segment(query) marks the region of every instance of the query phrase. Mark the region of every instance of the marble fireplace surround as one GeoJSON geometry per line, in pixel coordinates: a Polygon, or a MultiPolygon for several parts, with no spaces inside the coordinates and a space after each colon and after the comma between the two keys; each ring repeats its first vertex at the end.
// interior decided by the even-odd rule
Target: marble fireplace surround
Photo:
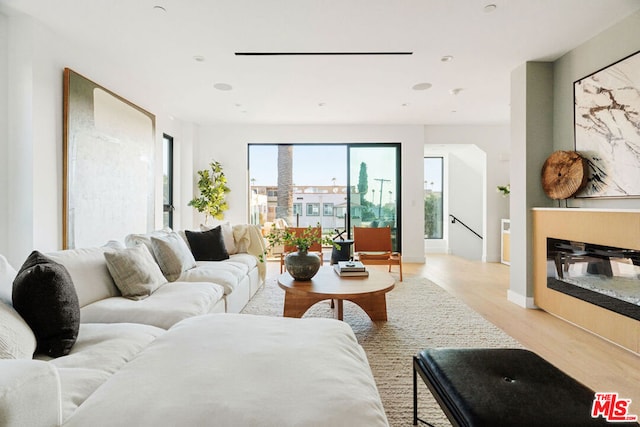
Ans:
{"type": "Polygon", "coordinates": [[[640,210],[614,210],[571,208],[567,209],[557,208],[533,208],[533,216],[534,300],[536,305],[544,310],[620,345],[636,353],[640,353],[640,320],[618,313],[551,288],[547,286],[548,267],[547,256],[547,238],[591,243],[597,245],[640,250],[640,210]]]}

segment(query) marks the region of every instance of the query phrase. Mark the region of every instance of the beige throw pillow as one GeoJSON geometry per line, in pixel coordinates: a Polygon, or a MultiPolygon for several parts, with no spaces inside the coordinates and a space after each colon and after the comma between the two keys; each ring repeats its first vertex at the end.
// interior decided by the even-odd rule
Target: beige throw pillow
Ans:
{"type": "Polygon", "coordinates": [[[18,272],[12,267],[4,256],[0,254],[0,301],[4,301],[7,305],[12,305],[12,292],[13,282],[18,272]]]}
{"type": "Polygon", "coordinates": [[[161,270],[155,262],[151,254],[145,245],[139,245],[134,247],[111,252],[105,252],[104,256],[106,260],[108,269],[116,285],[124,297],[136,300],[143,299],[150,295],[159,287],[166,282],[161,270]]]}
{"type": "Polygon", "coordinates": [[[36,349],[36,339],[34,334],[28,325],[16,310],[0,301],[0,359],[31,359],[36,349]]]}
{"type": "Polygon", "coordinates": [[[164,275],[168,281],[174,281],[180,276],[182,272],[190,269],[196,267],[196,262],[191,251],[183,239],[177,233],[173,232],[165,236],[152,236],[151,239],[154,255],[164,275]]]}

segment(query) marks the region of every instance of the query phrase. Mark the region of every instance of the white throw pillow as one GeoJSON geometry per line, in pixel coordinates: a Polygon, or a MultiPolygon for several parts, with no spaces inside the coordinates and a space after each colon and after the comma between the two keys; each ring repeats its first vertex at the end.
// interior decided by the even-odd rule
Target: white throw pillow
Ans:
{"type": "Polygon", "coordinates": [[[235,242],[233,234],[233,228],[229,222],[219,222],[214,225],[205,225],[201,224],[200,227],[201,231],[209,231],[216,227],[216,226],[220,225],[225,246],[226,249],[229,254],[236,254],[238,251],[235,242]]]}
{"type": "Polygon", "coordinates": [[[165,277],[170,281],[174,281],[179,277],[182,272],[190,269],[196,267],[196,262],[193,255],[184,240],[176,233],[173,232],[165,236],[152,236],[151,240],[154,255],[165,277]]]}
{"type": "Polygon", "coordinates": [[[143,299],[150,295],[159,287],[166,282],[163,274],[145,245],[139,245],[132,248],[126,248],[118,251],[108,252],[104,253],[108,269],[116,285],[124,297],[136,300],[143,299]]]}
{"type": "Polygon", "coordinates": [[[15,309],[8,305],[0,301],[0,359],[32,359],[34,353],[36,348],[36,339],[34,334],[28,325],[15,309]]]}
{"type": "Polygon", "coordinates": [[[13,282],[18,272],[9,264],[7,260],[4,256],[0,255],[0,301],[12,306],[12,292],[13,282]]]}

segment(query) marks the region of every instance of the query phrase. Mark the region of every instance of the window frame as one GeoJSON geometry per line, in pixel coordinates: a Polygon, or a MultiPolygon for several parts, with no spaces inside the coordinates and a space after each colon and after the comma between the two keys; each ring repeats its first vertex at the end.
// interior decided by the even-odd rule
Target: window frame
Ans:
{"type": "Polygon", "coordinates": [[[306,215],[304,216],[311,217],[319,217],[321,212],[320,207],[320,203],[318,202],[307,202],[305,205],[305,209],[306,215]],[[311,212],[310,213],[309,208],[313,208],[315,206],[316,208],[316,213],[311,212]]]}

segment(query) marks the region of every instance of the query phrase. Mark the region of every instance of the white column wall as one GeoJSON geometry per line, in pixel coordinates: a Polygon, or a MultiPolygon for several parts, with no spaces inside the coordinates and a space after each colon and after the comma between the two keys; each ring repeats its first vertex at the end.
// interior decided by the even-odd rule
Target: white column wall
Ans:
{"type": "Polygon", "coordinates": [[[512,136],[511,165],[511,185],[510,208],[511,215],[510,230],[511,251],[510,262],[510,289],[508,293],[509,300],[524,307],[534,307],[533,299],[532,222],[531,207],[548,205],[549,200],[543,192],[540,177],[541,168],[547,156],[552,153],[553,89],[553,63],[529,62],[518,68],[512,72],[511,97],[512,136]]]}
{"type": "Polygon", "coordinates": [[[8,19],[4,14],[0,13],[0,254],[7,254],[8,250],[8,217],[9,211],[8,176],[9,158],[8,129],[8,23],[8,19]]]}

